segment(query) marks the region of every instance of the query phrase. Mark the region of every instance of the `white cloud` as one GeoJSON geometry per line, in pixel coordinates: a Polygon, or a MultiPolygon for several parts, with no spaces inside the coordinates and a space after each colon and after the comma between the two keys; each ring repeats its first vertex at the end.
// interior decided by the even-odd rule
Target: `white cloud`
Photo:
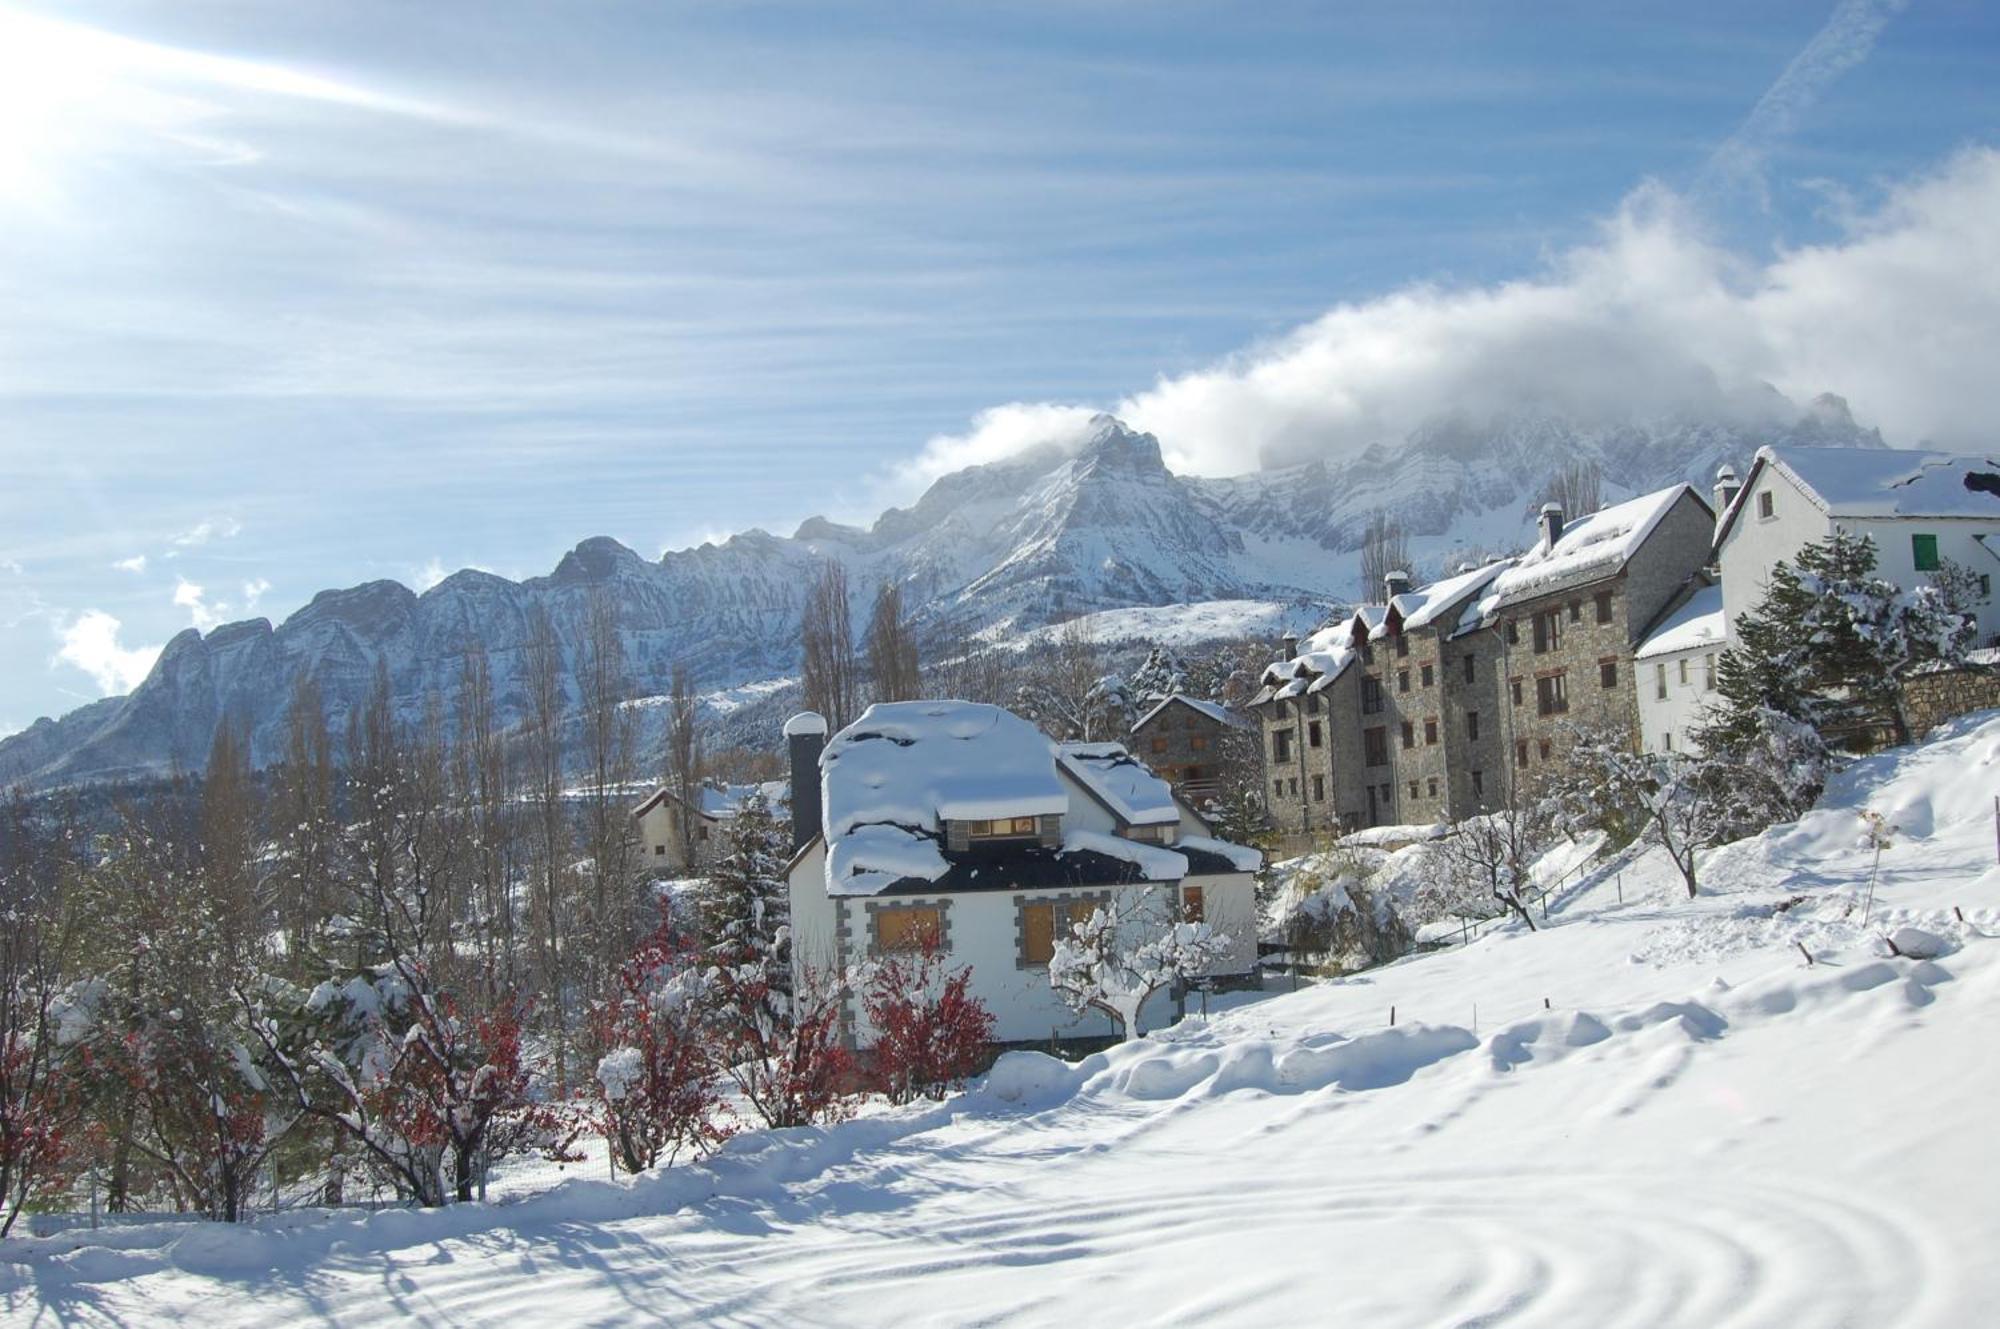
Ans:
{"type": "Polygon", "coordinates": [[[244,582],[241,588],[244,601],[244,612],[254,611],[261,599],[271,588],[270,580],[261,577],[244,582]]]}
{"type": "Polygon", "coordinates": [[[205,598],[204,587],[178,577],[173,595],[174,606],[188,609],[193,627],[205,632],[220,624],[224,619],[229,607],[221,603],[210,604],[205,598]]]}
{"type": "Polygon", "coordinates": [[[413,588],[420,593],[428,590],[442,582],[449,574],[438,558],[433,557],[424,565],[411,574],[413,588]]]}
{"type": "MultiPolygon", "coordinates": [[[[1230,474],[1310,456],[1346,457],[1373,443],[1394,443],[1447,409],[1477,421],[1505,412],[1548,411],[1599,423],[1685,413],[1754,423],[1770,417],[1770,384],[1799,404],[1826,390],[1847,396],[1858,417],[1896,444],[1984,448],[2000,410],[2000,377],[1991,371],[1991,349],[2000,338],[2000,151],[1979,148],[1958,154],[1933,173],[1896,184],[1872,212],[1845,220],[1838,238],[1756,261],[1714,243],[1684,201],[1655,185],[1638,189],[1588,243],[1552,257],[1537,276],[1489,286],[1416,285],[1373,300],[1341,305],[1288,335],[1192,373],[1163,379],[1112,407],[1132,424],[1158,434],[1170,465],[1196,473],[1230,474]]],[[[1046,441],[1075,443],[1086,409],[1021,404],[982,413],[964,435],[933,439],[905,475],[917,481],[1046,441]]]]}
{"type": "Polygon", "coordinates": [[[112,696],[130,692],[147,675],[160,651],[160,646],[124,647],[120,641],[122,625],[118,619],[102,611],[93,609],[85,611],[58,630],[60,646],[51,664],[69,664],[91,676],[103,696],[112,696]]]}
{"type": "Polygon", "coordinates": [[[127,558],[115,561],[111,566],[116,570],[134,573],[144,573],[148,563],[148,558],[144,553],[127,558]]]}
{"type": "Polygon", "coordinates": [[[232,517],[225,518],[203,520],[193,527],[172,539],[171,544],[181,548],[199,547],[216,540],[233,538],[242,531],[241,523],[232,517]]]}

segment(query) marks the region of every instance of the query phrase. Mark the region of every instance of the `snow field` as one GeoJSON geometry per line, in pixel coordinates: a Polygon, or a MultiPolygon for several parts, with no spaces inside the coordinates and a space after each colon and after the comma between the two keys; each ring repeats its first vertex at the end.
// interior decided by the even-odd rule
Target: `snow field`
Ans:
{"type": "Polygon", "coordinates": [[[707,1163],[617,1183],[573,1180],[531,1197],[429,1213],[295,1214],[246,1229],[165,1223],[10,1242],[0,1250],[0,1318],[12,1322],[611,1324],[655,1319],[726,1324],[1213,1324],[1837,1326],[1987,1324],[2000,1289],[2000,1142],[1991,1126],[2000,1062],[1989,1054],[2000,1009],[2000,872],[1994,869],[1993,793],[2000,788],[2000,716],[1951,725],[1926,746],[1857,763],[1808,817],[1707,858],[1702,898],[1691,902],[1659,854],[1626,856],[1559,890],[1540,933],[1502,923],[1466,945],[1225,1011],[1071,1065],[1015,1053],[962,1097],[820,1129],[744,1135],[707,1163]],[[1863,806],[1901,826],[1862,923],[1872,856],[1858,844],[1863,806]],[[1882,938],[1915,927],[1944,942],[1934,960],[1891,955],[1882,938]]]}

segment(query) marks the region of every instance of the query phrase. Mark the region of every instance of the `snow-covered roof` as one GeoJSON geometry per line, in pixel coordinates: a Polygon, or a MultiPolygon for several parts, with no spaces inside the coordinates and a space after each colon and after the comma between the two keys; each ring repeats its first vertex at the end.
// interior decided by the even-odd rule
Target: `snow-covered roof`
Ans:
{"type": "Polygon", "coordinates": [[[1900,449],[1854,449],[1766,446],[1758,450],[1757,460],[1775,466],[1816,498],[1831,516],[1854,518],[1922,517],[2000,518],[2000,459],[1983,455],[1960,455],[1900,449]]]}
{"type": "Polygon", "coordinates": [[[1031,875],[1049,884],[1128,880],[1135,871],[1148,880],[1178,880],[1188,872],[1188,858],[1167,849],[1068,828],[1061,846],[1013,845],[1007,871],[944,852],[945,822],[1068,813],[1072,789],[1063,776],[1107,803],[1128,825],[1178,821],[1180,813],[1169,787],[1115,743],[1057,745],[1025,720],[997,706],[957,701],[878,703],[831,739],[821,758],[827,891],[833,895],[874,895],[904,881],[1021,886],[1031,875]]]}
{"type": "Polygon", "coordinates": [[[1222,724],[1237,728],[1251,728],[1250,723],[1230,708],[1219,703],[1178,693],[1160,699],[1131,726],[1135,732],[1149,723],[1170,705],[1178,702],[1222,724]]]}
{"type": "Polygon", "coordinates": [[[1717,584],[1700,588],[1662,620],[1636,649],[1635,657],[1641,659],[1705,647],[1718,647],[1725,641],[1727,634],[1721,587],[1717,584]]]}
{"type": "MultiPolygon", "coordinates": [[[[711,820],[727,820],[736,816],[744,802],[753,794],[761,794],[774,809],[788,797],[789,789],[785,780],[748,784],[706,784],[700,789],[699,801],[701,814],[711,820]]],[[[678,797],[669,786],[660,786],[632,810],[633,817],[642,816],[665,799],[678,797]]]]}
{"type": "Polygon", "coordinates": [[[1181,814],[1170,786],[1116,743],[1066,742],[1060,746],[1059,757],[1063,767],[1127,825],[1176,824],[1181,814]]]}
{"type": "MultiPolygon", "coordinates": [[[[1403,632],[1412,632],[1433,626],[1451,615],[1471,596],[1483,589],[1499,575],[1513,565],[1514,559],[1505,559],[1463,572],[1394,597],[1389,606],[1400,618],[1403,632]]],[[[1386,631],[1388,617],[1385,613],[1383,623],[1372,631],[1371,636],[1378,638],[1386,631]]]]}
{"type": "Polygon", "coordinates": [[[1539,545],[1516,559],[1491,580],[1475,607],[1480,622],[1485,622],[1505,606],[1613,574],[1628,562],[1677,502],[1689,494],[1699,498],[1691,486],[1682,483],[1607,507],[1569,522],[1553,545],[1539,545]]]}
{"type": "Polygon", "coordinates": [[[1300,644],[1297,654],[1290,659],[1273,662],[1263,674],[1263,685],[1254,702],[1287,699],[1329,687],[1356,658],[1353,642],[1356,616],[1351,615],[1317,631],[1300,644]]]}

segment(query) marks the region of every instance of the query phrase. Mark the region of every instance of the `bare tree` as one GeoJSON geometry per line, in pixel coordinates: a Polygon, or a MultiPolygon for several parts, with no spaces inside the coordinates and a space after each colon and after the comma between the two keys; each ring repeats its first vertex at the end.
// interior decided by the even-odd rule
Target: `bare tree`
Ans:
{"type": "Polygon", "coordinates": [[[886,581],[878,588],[866,634],[866,656],[875,699],[881,701],[900,701],[916,699],[921,693],[919,653],[904,612],[900,587],[892,581],[886,581]]]}
{"type": "Polygon", "coordinates": [[[832,730],[838,731],[854,719],[858,711],[858,683],[847,573],[843,564],[830,560],[824,562],[808,592],[801,624],[802,660],[802,688],[805,706],[826,718],[832,730]]]}
{"type": "Polygon", "coordinates": [[[334,852],[339,828],[335,805],[335,759],[320,691],[310,675],[299,675],[285,716],[286,736],[284,758],[274,774],[271,807],[271,838],[275,851],[271,881],[279,925],[286,939],[285,962],[294,971],[318,944],[320,929],[335,910],[336,889],[334,852]]]}
{"type": "Polygon", "coordinates": [[[466,808],[471,837],[473,887],[470,918],[482,963],[482,980],[489,999],[518,985],[513,886],[517,868],[514,782],[498,721],[490,660],[483,644],[474,638],[462,659],[458,694],[457,741],[454,753],[458,801],[466,808]]]}
{"type": "Polygon", "coordinates": [[[1178,986],[1208,971],[1229,953],[1230,939],[1206,923],[1182,918],[1179,906],[1155,894],[1128,888],[1072,926],[1068,937],[1057,938],[1047,972],[1055,995],[1074,1011],[1095,1010],[1117,1022],[1124,1040],[1137,1036],[1139,1015],[1146,1001],[1161,989],[1178,986]]]}
{"type": "Polygon", "coordinates": [[[1528,907],[1533,888],[1532,865],[1549,843],[1548,824],[1535,806],[1511,796],[1496,807],[1456,824],[1447,835],[1432,845],[1428,854],[1425,911],[1462,917],[1479,917],[1482,910],[1500,906],[1534,930],[1536,926],[1528,907]]]}
{"type": "Polygon", "coordinates": [[[1409,556],[1407,536],[1403,529],[1384,512],[1379,510],[1371,515],[1364,530],[1360,553],[1360,597],[1363,602],[1374,602],[1382,596],[1387,575],[1391,572],[1409,570],[1409,556]]]}
{"type": "Polygon", "coordinates": [[[636,842],[632,820],[626,812],[626,787],[631,777],[634,731],[632,710],[625,705],[627,684],[624,649],[616,602],[604,587],[592,590],[586,606],[584,642],[578,669],[582,696],[583,732],[591,774],[590,787],[584,800],[590,838],[591,928],[596,940],[592,955],[596,977],[607,978],[630,953],[641,935],[633,891],[636,842]]]}
{"type": "Polygon", "coordinates": [[[530,892],[529,931],[545,1005],[539,1008],[554,1025],[550,1033],[558,1093],[568,1093],[569,1010],[574,993],[569,992],[570,889],[568,880],[571,840],[563,793],[563,724],[566,708],[561,647],[546,611],[539,604],[530,611],[525,667],[529,706],[526,724],[527,792],[534,824],[534,869],[530,892]]]}
{"type": "Polygon", "coordinates": [[[675,820],[680,841],[681,862],[691,865],[695,862],[696,834],[704,774],[698,700],[686,664],[677,662],[673,671],[668,715],[666,785],[680,808],[675,820]]]}
{"type": "Polygon", "coordinates": [[[1578,459],[1567,463],[1550,475],[1544,490],[1546,496],[1541,502],[1558,504],[1564,513],[1572,517],[1595,512],[1602,506],[1602,475],[1598,463],[1592,460],[1578,459]]]}

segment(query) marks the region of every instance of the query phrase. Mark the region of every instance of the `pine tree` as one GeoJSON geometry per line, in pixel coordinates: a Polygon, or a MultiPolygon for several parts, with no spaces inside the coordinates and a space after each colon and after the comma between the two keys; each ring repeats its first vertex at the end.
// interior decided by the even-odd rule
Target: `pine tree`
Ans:
{"type": "Polygon", "coordinates": [[[750,959],[768,965],[782,989],[782,974],[790,959],[785,953],[789,927],[789,901],[784,874],[785,858],[780,827],[765,797],[755,792],[744,800],[729,826],[723,855],[696,892],[694,924],[703,952],[715,959],[737,964],[750,959]]]}
{"type": "Polygon", "coordinates": [[[1136,704],[1143,707],[1171,695],[1188,693],[1190,689],[1188,665],[1168,647],[1154,646],[1140,666],[1126,679],[1127,689],[1136,704]]]}

